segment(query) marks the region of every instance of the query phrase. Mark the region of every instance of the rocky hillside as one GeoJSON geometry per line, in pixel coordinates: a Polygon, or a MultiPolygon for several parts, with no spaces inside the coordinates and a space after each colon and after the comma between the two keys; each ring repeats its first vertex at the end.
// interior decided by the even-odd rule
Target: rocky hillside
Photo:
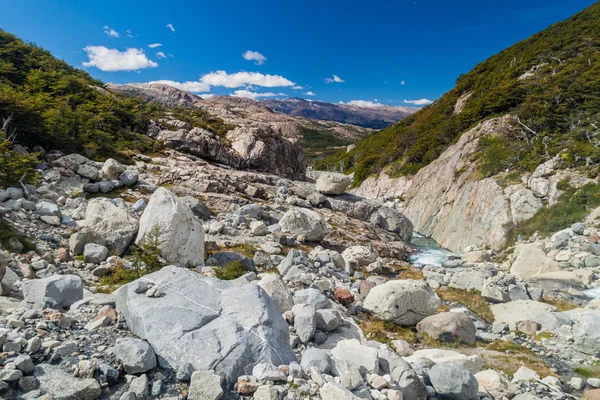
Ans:
{"type": "Polygon", "coordinates": [[[411,115],[418,111],[418,109],[409,107],[380,105],[366,106],[361,106],[349,104],[337,104],[318,101],[312,101],[299,98],[288,98],[283,100],[271,99],[267,99],[260,101],[274,111],[281,112],[290,115],[320,120],[340,122],[375,129],[382,129],[411,115]]]}
{"type": "Polygon", "coordinates": [[[308,119],[301,116],[289,116],[280,112],[275,112],[262,102],[240,97],[220,96],[215,96],[205,99],[193,94],[159,83],[146,84],[107,85],[112,91],[131,96],[138,97],[159,102],[167,106],[191,107],[203,110],[210,115],[236,127],[269,130],[284,137],[297,141],[310,158],[321,158],[349,145],[369,135],[372,130],[362,127],[333,121],[308,119]]]}
{"type": "Polygon", "coordinates": [[[288,180],[273,174],[239,171],[172,149],[158,156],[135,155],[135,164],[128,167],[111,158],[99,163],[82,156],[38,149],[39,180],[34,185],[0,186],[0,242],[6,251],[0,251],[2,365],[0,393],[6,399],[117,399],[260,400],[457,399],[461,400],[574,398],[597,395],[600,382],[596,356],[600,351],[598,301],[585,297],[598,292],[600,267],[597,219],[578,223],[547,240],[524,242],[504,255],[503,263],[492,262],[493,252],[472,246],[462,255],[450,255],[443,264],[411,266],[406,260],[421,251],[408,244],[414,226],[400,211],[402,202],[369,200],[345,193],[351,179],[343,174],[317,173],[316,183],[288,180]]]}
{"type": "Polygon", "coordinates": [[[525,224],[536,225],[530,219],[548,207],[564,206],[555,210],[558,215],[568,215],[553,227],[554,231],[569,226],[577,218],[564,194],[588,184],[596,184],[600,151],[596,137],[598,133],[597,108],[600,104],[600,46],[599,38],[600,4],[595,4],[577,15],[507,49],[475,67],[472,71],[458,78],[456,87],[430,106],[396,125],[376,133],[358,143],[355,150],[339,152],[323,162],[318,167],[353,172],[357,193],[372,197],[383,195],[400,196],[406,200],[406,212],[418,231],[431,236],[454,251],[473,244],[500,248],[518,233],[534,233],[525,224]]]}

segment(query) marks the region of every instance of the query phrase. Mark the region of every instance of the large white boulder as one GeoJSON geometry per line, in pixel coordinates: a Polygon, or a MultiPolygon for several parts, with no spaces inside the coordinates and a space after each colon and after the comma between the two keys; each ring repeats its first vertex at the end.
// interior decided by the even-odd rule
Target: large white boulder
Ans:
{"type": "Polygon", "coordinates": [[[546,256],[541,243],[535,242],[536,243],[521,244],[517,245],[514,252],[516,257],[511,267],[511,274],[520,279],[526,279],[534,275],[550,272],[554,272],[563,270],[557,262],[546,256]]]}
{"type": "Polygon", "coordinates": [[[222,376],[228,387],[232,386],[240,375],[250,375],[254,366],[262,361],[277,365],[286,365],[296,359],[290,346],[288,325],[272,299],[256,284],[244,284],[204,277],[195,272],[174,266],[167,266],[122,287],[116,293],[116,309],[124,318],[131,332],[151,344],[161,367],[177,370],[185,363],[189,363],[197,370],[214,369],[215,373],[222,376]],[[143,292],[137,293],[139,285],[153,283],[162,295],[158,298],[146,296],[143,292]]]}
{"type": "Polygon", "coordinates": [[[160,188],[155,191],[141,217],[139,230],[136,240],[137,245],[158,227],[160,234],[159,238],[161,254],[168,262],[183,266],[197,266],[204,265],[204,230],[201,224],[195,217],[189,206],[166,189],[160,188]]]}
{"type": "Polygon", "coordinates": [[[103,245],[121,255],[127,248],[133,239],[138,228],[138,222],[136,218],[128,213],[124,208],[119,207],[109,199],[105,198],[97,198],[89,201],[86,211],[85,219],[84,223],[85,227],[82,231],[82,235],[83,243],[94,243],[103,245]]]}
{"type": "Polygon", "coordinates": [[[425,281],[417,280],[393,280],[377,286],[371,289],[364,302],[363,307],[372,312],[381,319],[391,321],[401,325],[415,325],[423,319],[434,314],[441,304],[441,300],[429,285],[425,281]]]}
{"type": "Polygon", "coordinates": [[[315,242],[321,241],[329,231],[329,228],[325,220],[317,213],[311,210],[294,207],[287,211],[281,219],[279,223],[283,232],[298,236],[302,236],[306,241],[315,242]]]}
{"type": "Polygon", "coordinates": [[[450,363],[460,365],[466,368],[470,373],[475,374],[480,371],[483,364],[483,361],[481,357],[477,355],[466,355],[453,350],[441,349],[423,349],[414,352],[412,355],[403,359],[411,364],[415,364],[421,359],[426,359],[430,360],[436,364],[450,363]]]}
{"type": "Polygon", "coordinates": [[[345,193],[346,190],[351,181],[351,177],[340,173],[324,172],[319,174],[316,183],[316,190],[319,192],[324,194],[337,195],[345,193]]]}
{"type": "Polygon", "coordinates": [[[517,322],[522,321],[529,320],[538,322],[538,315],[543,315],[550,312],[556,311],[555,307],[548,304],[531,300],[518,300],[499,304],[494,304],[490,306],[492,312],[494,316],[494,322],[499,323],[504,323],[508,324],[510,328],[514,330],[517,322]]]}

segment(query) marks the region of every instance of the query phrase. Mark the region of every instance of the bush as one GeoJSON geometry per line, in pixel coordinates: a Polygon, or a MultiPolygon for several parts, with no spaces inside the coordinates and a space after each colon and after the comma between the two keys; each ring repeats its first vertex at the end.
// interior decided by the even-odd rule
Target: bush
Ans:
{"type": "Polygon", "coordinates": [[[248,272],[243,266],[240,261],[236,260],[231,262],[223,268],[215,268],[215,274],[218,279],[225,280],[233,280],[238,278],[242,276],[248,272]]]}
{"type": "Polygon", "coordinates": [[[13,144],[0,134],[0,186],[18,185],[20,180],[30,183],[36,180],[37,174],[33,171],[38,162],[34,154],[21,154],[13,149],[13,144]]]}
{"type": "Polygon", "coordinates": [[[160,247],[165,241],[160,239],[162,232],[160,226],[154,226],[148,233],[137,245],[133,250],[133,264],[138,276],[144,275],[150,273],[160,270],[165,264],[161,261],[161,251],[160,247]]]}

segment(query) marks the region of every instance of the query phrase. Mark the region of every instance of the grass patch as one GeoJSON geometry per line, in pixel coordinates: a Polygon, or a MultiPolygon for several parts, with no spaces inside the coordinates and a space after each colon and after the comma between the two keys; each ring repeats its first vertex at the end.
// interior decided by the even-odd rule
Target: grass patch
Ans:
{"type": "Polygon", "coordinates": [[[124,267],[120,264],[118,264],[113,270],[111,274],[104,276],[100,277],[99,282],[100,285],[99,292],[104,293],[112,293],[120,287],[137,279],[140,277],[140,273],[134,269],[129,269],[124,267]]]}
{"type": "Polygon", "coordinates": [[[302,130],[302,138],[299,143],[306,155],[310,158],[329,156],[336,152],[340,147],[350,145],[352,141],[340,138],[336,136],[328,131],[318,130],[305,127],[302,130]]]}
{"type": "Polygon", "coordinates": [[[584,378],[596,378],[600,377],[600,372],[597,367],[593,369],[591,368],[578,367],[573,369],[573,372],[578,375],[584,378]]]}
{"type": "Polygon", "coordinates": [[[480,317],[488,321],[493,321],[494,319],[489,303],[481,295],[480,291],[472,290],[468,291],[454,288],[447,287],[442,289],[438,289],[437,292],[438,296],[446,302],[453,303],[458,303],[464,305],[480,317]]]}
{"type": "Polygon", "coordinates": [[[236,252],[244,255],[249,258],[253,258],[256,253],[258,250],[256,246],[252,244],[248,243],[241,243],[228,247],[224,248],[220,251],[225,251],[236,252]]]}
{"type": "Polygon", "coordinates": [[[512,377],[522,365],[533,370],[539,374],[541,378],[548,376],[556,376],[556,374],[540,359],[533,355],[519,355],[512,354],[508,355],[495,355],[484,357],[484,361],[482,370],[491,369],[503,372],[512,377]]]}
{"type": "Polygon", "coordinates": [[[562,312],[572,310],[580,307],[578,304],[574,303],[561,299],[556,298],[542,297],[541,302],[552,305],[552,306],[556,307],[559,312],[562,312]]]}
{"type": "Polygon", "coordinates": [[[405,280],[403,279],[423,280],[424,278],[422,270],[418,268],[411,265],[403,265],[393,264],[389,266],[394,270],[394,272],[398,274],[396,279],[405,280]]]}
{"type": "Polygon", "coordinates": [[[358,317],[360,318],[359,325],[365,336],[368,339],[390,344],[391,340],[401,339],[413,344],[417,343],[417,333],[414,328],[401,326],[389,321],[384,321],[372,316],[364,315],[364,314],[358,317]]]}
{"type": "Polygon", "coordinates": [[[542,332],[538,334],[533,338],[537,341],[541,341],[544,339],[551,339],[553,336],[553,334],[549,332],[542,332]]]}
{"type": "Polygon", "coordinates": [[[218,268],[218,267],[214,269],[215,275],[218,279],[225,280],[233,280],[238,278],[244,275],[248,272],[243,266],[240,261],[235,261],[231,262],[222,268],[218,268]]]}

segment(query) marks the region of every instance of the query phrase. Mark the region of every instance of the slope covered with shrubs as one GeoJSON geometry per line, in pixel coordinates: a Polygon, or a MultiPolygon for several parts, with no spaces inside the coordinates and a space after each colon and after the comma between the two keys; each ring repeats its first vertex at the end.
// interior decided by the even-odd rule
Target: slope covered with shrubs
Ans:
{"type": "Polygon", "coordinates": [[[360,141],[355,149],[348,153],[342,150],[323,160],[316,167],[320,169],[334,169],[355,173],[355,185],[389,165],[392,176],[411,175],[434,160],[464,132],[483,120],[496,116],[511,114],[518,118],[511,132],[481,140],[478,157],[483,175],[490,176],[507,169],[520,171],[531,170],[544,161],[561,152],[566,167],[600,162],[600,2],[566,20],[556,24],[530,38],[516,44],[476,66],[473,70],[457,79],[455,87],[431,105],[412,116],[386,129],[377,132],[360,141]],[[457,100],[467,98],[461,112],[455,112],[457,100]]]}

